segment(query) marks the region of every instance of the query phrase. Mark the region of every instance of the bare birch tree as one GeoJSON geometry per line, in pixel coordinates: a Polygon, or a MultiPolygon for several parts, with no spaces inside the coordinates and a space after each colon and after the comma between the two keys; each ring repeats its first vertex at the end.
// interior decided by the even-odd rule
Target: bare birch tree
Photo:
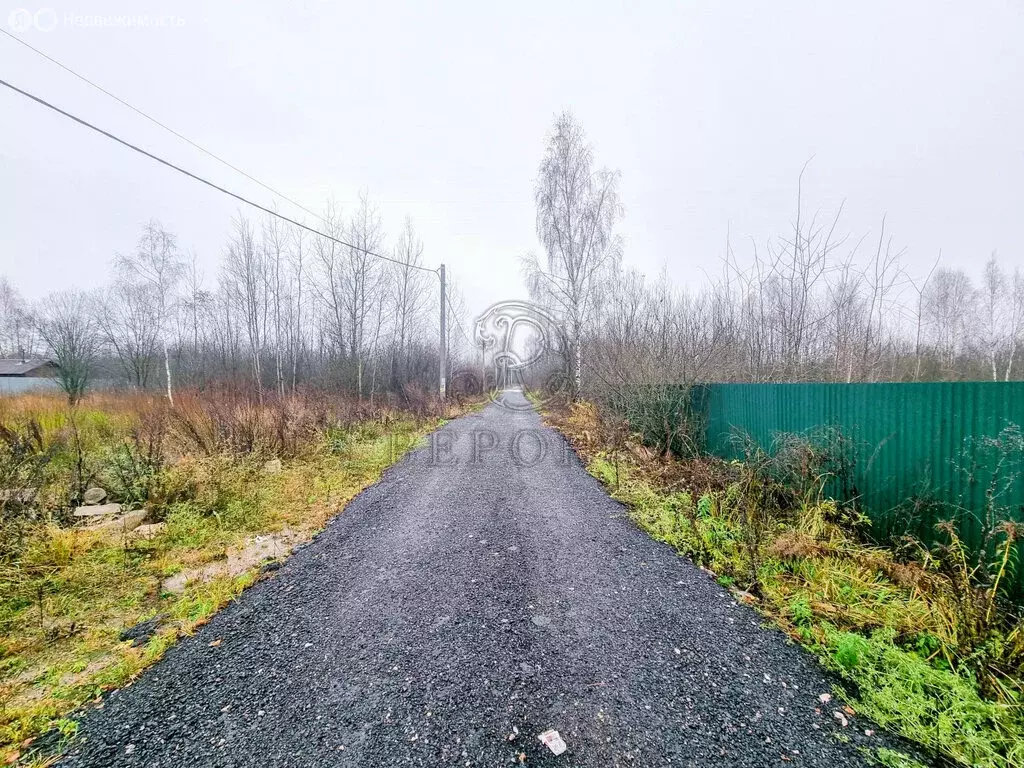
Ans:
{"type": "Polygon", "coordinates": [[[184,264],[180,257],[175,236],[167,231],[155,218],[145,225],[132,255],[116,255],[115,264],[123,279],[140,281],[151,286],[153,290],[159,318],[157,331],[163,348],[167,399],[173,404],[173,393],[168,336],[177,299],[176,289],[184,271],[184,264]]]}
{"type": "Polygon", "coordinates": [[[378,209],[365,192],[360,194],[359,207],[351,218],[345,233],[350,246],[343,246],[344,256],[342,267],[344,286],[341,294],[348,334],[348,348],[356,367],[356,392],[361,399],[364,391],[363,378],[368,343],[373,337],[372,322],[379,299],[381,264],[380,260],[371,254],[379,251],[384,239],[383,227],[378,209]]]}
{"type": "Polygon", "coordinates": [[[973,290],[970,280],[963,271],[946,268],[940,268],[935,271],[924,297],[923,313],[942,364],[947,371],[952,371],[959,355],[964,351],[965,343],[967,339],[973,290]]]}
{"type": "Polygon", "coordinates": [[[215,296],[203,287],[204,276],[199,268],[197,256],[193,250],[190,256],[184,279],[184,295],[181,302],[182,322],[185,330],[181,337],[188,335],[192,365],[191,373],[200,380],[205,379],[204,350],[205,335],[215,303],[215,296]]]}
{"type": "Polygon", "coordinates": [[[394,309],[394,324],[393,355],[391,361],[391,386],[396,387],[407,378],[409,369],[409,348],[414,329],[421,318],[426,298],[426,275],[422,270],[423,245],[416,233],[411,218],[407,217],[394,252],[394,258],[403,263],[390,265],[389,274],[390,296],[394,309]]]}
{"type": "Polygon", "coordinates": [[[304,284],[306,261],[305,245],[306,247],[305,229],[293,228],[289,255],[293,301],[289,305],[289,349],[291,384],[292,393],[296,392],[299,367],[304,347],[303,326],[304,317],[303,304],[305,299],[304,284]]]}
{"type": "Polygon", "coordinates": [[[326,236],[315,235],[313,241],[313,250],[319,271],[313,286],[320,298],[325,310],[324,325],[326,333],[321,335],[321,345],[325,337],[339,356],[344,356],[346,348],[345,275],[342,247],[339,242],[344,235],[344,227],[341,214],[337,209],[333,201],[329,200],[323,213],[321,228],[326,236]]]}
{"type": "Polygon", "coordinates": [[[224,281],[241,320],[248,343],[252,378],[254,385],[262,397],[262,364],[261,357],[264,345],[268,310],[267,273],[267,261],[265,252],[257,243],[251,222],[239,214],[233,222],[234,234],[226,249],[223,267],[224,281]]]}
{"type": "Polygon", "coordinates": [[[275,216],[268,215],[264,220],[263,231],[263,238],[267,264],[269,288],[272,304],[274,340],[275,388],[279,395],[285,394],[283,351],[283,347],[285,332],[282,324],[283,318],[283,305],[286,301],[282,271],[285,254],[287,234],[281,221],[275,216]]]}
{"type": "Polygon", "coordinates": [[[1024,343],[1024,274],[1019,267],[1014,272],[1011,287],[1010,307],[1008,321],[1008,333],[1010,338],[1008,345],[1008,358],[1005,371],[1004,381],[1010,381],[1017,352],[1024,343]]]}
{"type": "Polygon", "coordinates": [[[123,370],[132,386],[144,389],[149,385],[151,372],[161,343],[160,332],[162,322],[160,303],[155,286],[147,282],[126,279],[122,276],[114,282],[106,292],[96,301],[98,329],[107,345],[113,350],[123,370]]]}
{"type": "Polygon", "coordinates": [[[990,368],[992,381],[999,381],[999,366],[1002,359],[1010,357],[1008,347],[1012,345],[1012,292],[1006,283],[1004,274],[994,252],[985,264],[983,271],[981,284],[978,291],[979,329],[979,340],[990,368]]]}
{"type": "Polygon", "coordinates": [[[23,356],[29,354],[34,346],[33,327],[27,306],[21,295],[5,277],[0,276],[0,355],[23,356]]]}
{"type": "Polygon", "coordinates": [[[606,169],[594,170],[593,150],[587,141],[583,130],[569,111],[557,117],[548,139],[535,187],[536,230],[545,252],[543,264],[534,253],[525,258],[524,267],[531,294],[537,299],[559,309],[564,316],[572,357],[575,397],[579,397],[583,388],[582,351],[583,334],[600,274],[617,264],[621,251],[621,240],[615,233],[615,227],[623,213],[618,194],[619,174],[606,169]]]}

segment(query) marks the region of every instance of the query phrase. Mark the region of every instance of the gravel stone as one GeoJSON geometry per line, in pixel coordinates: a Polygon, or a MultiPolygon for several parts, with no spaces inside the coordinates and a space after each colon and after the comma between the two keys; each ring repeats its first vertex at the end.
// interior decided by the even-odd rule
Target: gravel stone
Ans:
{"type": "Polygon", "coordinates": [[[557,433],[542,427],[537,414],[495,405],[448,423],[438,432],[451,440],[450,452],[437,441],[410,454],[352,502],[311,545],[296,551],[272,579],[260,580],[127,688],[105,697],[104,707],[85,711],[77,739],[60,765],[74,767],[414,766],[669,766],[866,766],[860,747],[906,748],[856,716],[845,730],[818,698],[835,684],[816,662],[746,605],[737,605],[707,574],[639,530],[585,469],[557,433]],[[517,432],[536,429],[548,448],[544,459],[529,467],[509,450],[517,432]],[[493,430],[497,446],[473,464],[473,431],[493,430]],[[569,749],[556,758],[536,736],[550,729],[559,731],[569,749]],[[558,631],[537,631],[537,618],[557,617],[558,631]],[[481,541],[502,542],[498,556],[481,541]]]}

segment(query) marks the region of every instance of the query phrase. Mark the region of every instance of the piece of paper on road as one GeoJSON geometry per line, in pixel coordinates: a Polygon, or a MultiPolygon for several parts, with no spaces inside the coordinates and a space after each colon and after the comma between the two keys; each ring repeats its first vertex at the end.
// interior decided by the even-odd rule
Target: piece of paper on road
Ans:
{"type": "Polygon", "coordinates": [[[539,740],[547,746],[555,756],[560,755],[567,750],[567,746],[557,730],[549,729],[538,736],[539,740]]]}

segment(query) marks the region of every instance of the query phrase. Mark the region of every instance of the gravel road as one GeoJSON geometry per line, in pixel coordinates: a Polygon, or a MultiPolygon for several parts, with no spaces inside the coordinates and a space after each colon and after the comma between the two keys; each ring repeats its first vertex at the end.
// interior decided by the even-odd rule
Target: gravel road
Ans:
{"type": "MultiPolygon", "coordinates": [[[[832,687],[815,662],[686,560],[638,530],[553,431],[542,427],[537,414],[496,404],[450,423],[352,502],[313,543],[294,554],[284,567],[250,589],[129,687],[106,698],[104,707],[85,714],[76,744],[62,766],[502,766],[830,766],[864,765],[858,746],[880,746],[885,736],[863,734],[873,726],[855,717],[845,729],[818,697],[832,687]],[[569,749],[557,758],[536,737],[549,727],[559,730],[569,749]]],[[[506,393],[507,402],[523,403],[519,393],[506,393]]]]}

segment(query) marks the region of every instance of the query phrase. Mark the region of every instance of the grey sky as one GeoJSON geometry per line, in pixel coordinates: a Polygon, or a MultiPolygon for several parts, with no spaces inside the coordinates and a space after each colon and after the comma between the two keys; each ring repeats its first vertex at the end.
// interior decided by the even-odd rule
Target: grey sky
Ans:
{"type": "MultiPolygon", "coordinates": [[[[600,163],[622,170],[627,263],[655,273],[664,263],[677,281],[698,282],[701,269],[716,270],[729,225],[740,257],[791,221],[798,169],[813,155],[804,186],[808,210],[831,210],[846,197],[845,231],[875,234],[882,213],[909,263],[923,272],[941,247],[947,263],[977,273],[994,248],[1007,266],[1024,265],[1024,15],[1021,4],[1008,2],[704,2],[328,3],[96,2],[3,4],[0,24],[17,8],[54,8],[52,31],[22,31],[22,38],[316,211],[330,193],[347,210],[363,187],[379,202],[389,233],[395,236],[406,212],[416,220],[431,266],[445,260],[473,310],[523,292],[517,256],[536,246],[531,186],[554,113],[570,107],[590,135],[600,163]],[[127,28],[77,16],[174,16],[173,24],[127,28]]],[[[156,216],[197,253],[211,283],[237,204],[83,129],[4,89],[0,94],[0,269],[31,298],[68,286],[94,287],[105,281],[112,254],[132,248],[142,221],[156,216]]],[[[0,37],[1,76],[157,153],[267,204],[271,195],[163,132],[5,37],[0,37]]]]}

